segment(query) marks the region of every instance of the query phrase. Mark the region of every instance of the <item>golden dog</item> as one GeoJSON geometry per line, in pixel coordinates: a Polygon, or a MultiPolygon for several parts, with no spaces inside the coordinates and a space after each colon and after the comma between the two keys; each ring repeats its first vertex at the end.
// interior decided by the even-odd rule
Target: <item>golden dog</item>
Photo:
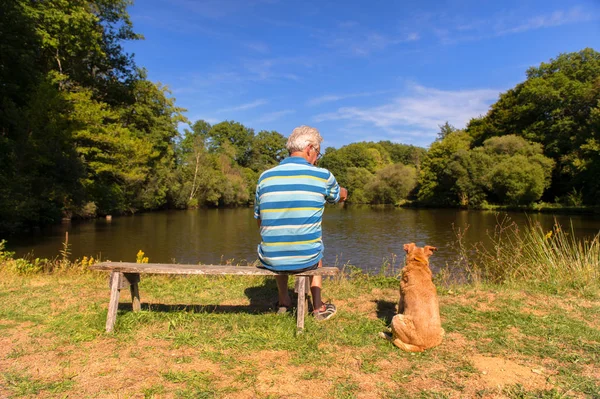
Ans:
{"type": "Polygon", "coordinates": [[[381,336],[387,339],[402,350],[410,352],[419,352],[436,346],[441,343],[444,333],[441,324],[436,288],[432,280],[432,273],[429,267],[429,258],[437,248],[430,246],[419,248],[413,243],[403,245],[407,254],[406,265],[402,270],[400,286],[400,297],[398,305],[398,314],[393,317],[391,325],[392,334],[382,332],[381,336]]]}

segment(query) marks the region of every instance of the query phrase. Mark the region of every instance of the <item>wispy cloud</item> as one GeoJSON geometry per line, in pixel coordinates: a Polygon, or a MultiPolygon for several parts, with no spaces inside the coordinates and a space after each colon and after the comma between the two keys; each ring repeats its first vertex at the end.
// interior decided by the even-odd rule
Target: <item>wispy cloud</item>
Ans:
{"type": "Polygon", "coordinates": [[[220,109],[215,112],[217,112],[221,113],[226,112],[230,112],[241,111],[250,109],[258,107],[264,105],[268,103],[268,101],[263,99],[260,99],[255,101],[228,108],[220,109]]]}
{"type": "Polygon", "coordinates": [[[367,56],[375,52],[382,51],[391,46],[415,41],[419,40],[419,33],[413,32],[399,36],[386,35],[378,32],[359,32],[351,34],[345,31],[336,35],[331,39],[327,39],[325,43],[326,47],[334,48],[347,55],[360,56],[367,56]]]}
{"type": "Polygon", "coordinates": [[[438,37],[443,44],[453,44],[461,42],[481,40],[526,32],[527,31],[560,26],[571,24],[587,22],[600,19],[600,14],[592,10],[587,10],[582,7],[578,6],[567,10],[558,10],[548,13],[528,16],[511,14],[506,15],[500,14],[488,19],[471,20],[467,23],[458,23],[454,26],[436,27],[432,30],[438,37]]]}
{"type": "Polygon", "coordinates": [[[581,22],[587,22],[598,18],[598,15],[587,11],[580,7],[575,7],[567,11],[561,10],[555,11],[549,14],[531,17],[520,23],[512,24],[505,26],[502,24],[496,26],[496,34],[499,35],[518,33],[536,29],[552,27],[581,22]]]}
{"type": "Polygon", "coordinates": [[[489,107],[498,97],[500,90],[484,89],[448,91],[425,87],[414,84],[409,87],[409,95],[393,99],[390,103],[374,107],[343,107],[334,112],[318,115],[313,119],[317,122],[336,120],[346,120],[373,126],[391,133],[401,133],[405,135],[415,131],[419,135],[429,131],[432,136],[439,130],[439,126],[447,121],[453,125],[459,127],[465,126],[470,119],[486,113],[489,107]]]}
{"type": "Polygon", "coordinates": [[[334,94],[320,96],[309,100],[306,104],[309,106],[314,106],[319,105],[324,103],[333,102],[354,98],[367,97],[387,93],[389,93],[389,90],[383,90],[381,91],[368,92],[360,93],[354,93],[334,95],[334,94]]]}
{"type": "Polygon", "coordinates": [[[285,110],[273,112],[265,114],[254,121],[256,123],[261,123],[272,122],[279,119],[284,116],[287,115],[292,114],[296,112],[295,110],[287,109],[289,110],[285,110]]]}
{"type": "Polygon", "coordinates": [[[244,45],[249,49],[259,53],[265,54],[269,52],[269,47],[266,43],[254,41],[255,42],[245,42],[244,45]]]}

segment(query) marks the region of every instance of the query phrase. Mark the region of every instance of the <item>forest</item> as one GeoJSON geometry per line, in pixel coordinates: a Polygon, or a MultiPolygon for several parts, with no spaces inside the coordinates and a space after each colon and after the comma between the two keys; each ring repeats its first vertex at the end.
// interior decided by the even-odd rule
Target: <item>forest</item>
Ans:
{"type": "MultiPolygon", "coordinates": [[[[255,130],[235,121],[225,121],[212,125],[202,120],[189,122],[166,86],[148,80],[146,71],[121,46],[126,41],[144,39],[134,31],[127,9],[129,0],[66,0],[44,1],[15,0],[4,4],[0,22],[0,232],[16,232],[70,218],[84,218],[162,209],[181,209],[199,207],[247,206],[251,203],[258,175],[287,156],[285,135],[275,131],[255,130]]],[[[542,201],[568,207],[600,205],[600,53],[588,48],[575,53],[565,53],[526,71],[526,79],[501,95],[486,114],[474,118],[462,129],[443,123],[436,139],[428,149],[386,141],[353,143],[339,148],[328,147],[319,165],[330,169],[341,184],[350,190],[349,203],[435,206],[476,208],[491,204],[525,206],[542,201]]]]}

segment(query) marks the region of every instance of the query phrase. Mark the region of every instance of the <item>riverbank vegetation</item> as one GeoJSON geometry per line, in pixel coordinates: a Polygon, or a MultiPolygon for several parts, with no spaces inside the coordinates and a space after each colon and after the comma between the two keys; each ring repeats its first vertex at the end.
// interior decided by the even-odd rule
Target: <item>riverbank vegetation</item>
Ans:
{"type": "MultiPolygon", "coordinates": [[[[0,17],[3,28],[3,44],[0,48],[0,103],[0,232],[15,232],[67,218],[82,218],[168,208],[247,205],[252,203],[257,176],[286,156],[284,136],[278,132],[254,129],[232,120],[212,125],[202,120],[188,121],[165,86],[149,81],[146,73],[122,47],[124,41],[142,39],[134,30],[127,12],[128,0],[57,2],[34,2],[19,0],[8,3],[0,17]]],[[[563,55],[527,70],[526,80],[501,95],[486,115],[472,119],[464,129],[442,124],[437,140],[427,149],[387,141],[352,143],[340,148],[326,148],[321,165],[333,171],[340,183],[350,189],[349,202],[359,203],[484,208],[496,206],[529,207],[542,201],[546,207],[566,207],[589,210],[599,204],[600,126],[600,54],[591,48],[563,55]]]]}
{"type": "MultiPolygon", "coordinates": [[[[276,315],[272,306],[277,292],[274,279],[236,276],[145,277],[140,284],[143,311],[133,313],[124,290],[114,335],[104,333],[108,299],[107,275],[86,270],[92,259],[69,261],[67,244],[57,259],[37,262],[16,259],[4,249],[0,250],[0,397],[89,397],[264,398],[300,395],[321,398],[464,398],[596,398],[600,390],[600,377],[597,366],[600,359],[600,277],[599,236],[587,242],[572,241],[570,233],[557,226],[549,232],[532,227],[516,238],[516,227],[502,221],[497,227],[493,250],[481,252],[478,247],[460,248],[461,232],[457,232],[458,258],[434,278],[438,287],[442,320],[446,334],[442,345],[420,354],[403,353],[377,335],[386,329],[394,315],[398,294],[396,262],[384,263],[381,274],[366,275],[352,265],[342,265],[343,276],[324,281],[324,294],[339,306],[337,316],[321,324],[308,317],[304,334],[296,335],[294,315],[276,315]]],[[[138,262],[147,262],[142,251],[137,253],[138,262]]]]}

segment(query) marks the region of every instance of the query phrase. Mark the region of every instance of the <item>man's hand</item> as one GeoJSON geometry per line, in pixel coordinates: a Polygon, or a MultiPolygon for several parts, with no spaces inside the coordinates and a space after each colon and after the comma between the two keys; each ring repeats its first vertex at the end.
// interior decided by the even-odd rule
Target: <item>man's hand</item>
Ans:
{"type": "Polygon", "coordinates": [[[348,190],[346,188],[340,187],[340,202],[342,202],[346,200],[348,196],[348,190]]]}

